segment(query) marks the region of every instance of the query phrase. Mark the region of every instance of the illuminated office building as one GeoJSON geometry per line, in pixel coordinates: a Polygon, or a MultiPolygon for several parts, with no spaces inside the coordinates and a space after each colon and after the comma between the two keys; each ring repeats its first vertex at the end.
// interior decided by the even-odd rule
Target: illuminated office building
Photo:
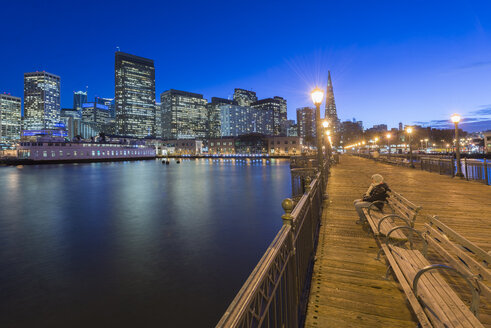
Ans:
{"type": "Polygon", "coordinates": [[[20,139],[21,125],[21,98],[5,94],[0,94],[0,142],[12,141],[20,139]]]}
{"type": "Polygon", "coordinates": [[[73,101],[73,109],[80,110],[82,110],[82,104],[87,103],[87,92],[79,91],[75,92],[74,90],[73,101]]]}
{"type": "Polygon", "coordinates": [[[315,145],[316,135],[316,112],[315,108],[307,107],[297,108],[297,121],[298,137],[304,138],[305,144],[311,145],[315,145]]]}
{"type": "Polygon", "coordinates": [[[162,113],[162,137],[165,139],[201,139],[207,137],[208,115],[207,104],[207,100],[203,99],[203,95],[194,93],[171,89],[161,93],[162,113]]]}
{"type": "Polygon", "coordinates": [[[56,75],[45,72],[24,73],[24,130],[30,130],[53,129],[60,119],[60,77],[56,75]]]}
{"type": "Polygon", "coordinates": [[[160,102],[156,102],[155,105],[155,129],[154,134],[156,138],[162,138],[162,106],[160,102]]]}
{"type": "Polygon", "coordinates": [[[155,121],[155,74],[154,61],[149,59],[128,54],[121,52],[116,52],[115,57],[115,92],[116,122],[118,134],[128,136],[142,138],[153,134],[155,121]]]}
{"type": "Polygon", "coordinates": [[[249,106],[253,103],[257,101],[258,99],[255,92],[248,90],[237,88],[235,88],[234,91],[233,100],[240,106],[249,106]]]}
{"type": "Polygon", "coordinates": [[[237,103],[233,100],[226,99],[217,97],[212,97],[211,102],[207,104],[207,108],[208,114],[207,118],[208,124],[208,138],[217,138],[221,136],[221,105],[237,105],[237,103]]]}
{"type": "Polygon", "coordinates": [[[220,105],[220,120],[221,136],[238,136],[253,133],[257,133],[267,135],[272,135],[272,122],[273,114],[271,109],[260,109],[252,107],[229,104],[220,105]]]}
{"type": "Polygon", "coordinates": [[[251,104],[252,107],[265,111],[271,111],[272,115],[272,127],[273,135],[280,135],[282,131],[282,126],[287,119],[287,106],[286,99],[279,97],[275,97],[273,98],[268,98],[257,101],[251,104]]]}
{"type": "Polygon", "coordinates": [[[108,98],[96,97],[95,99],[95,103],[102,105],[107,106],[108,109],[112,118],[114,118],[116,117],[115,110],[115,99],[113,98],[108,98]]]}

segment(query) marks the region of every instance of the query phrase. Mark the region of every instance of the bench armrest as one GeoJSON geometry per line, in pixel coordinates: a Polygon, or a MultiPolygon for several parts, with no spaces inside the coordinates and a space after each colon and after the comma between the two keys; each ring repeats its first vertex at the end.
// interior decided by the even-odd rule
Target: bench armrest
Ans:
{"type": "MultiPolygon", "coordinates": [[[[425,258],[426,256],[427,258],[428,243],[421,232],[415,229],[410,226],[398,226],[393,228],[387,233],[385,242],[387,246],[389,246],[390,236],[394,231],[402,229],[410,230],[411,232],[415,232],[420,236],[423,241],[423,248],[422,252],[425,258]]],[[[409,239],[411,250],[413,245],[412,240],[412,235],[409,235],[408,239],[408,241],[409,239]]]]}
{"type": "Polygon", "coordinates": [[[402,220],[407,226],[411,226],[411,225],[408,221],[408,220],[396,214],[388,214],[390,215],[386,215],[379,220],[377,227],[377,231],[380,232],[381,223],[386,220],[390,218],[398,218],[402,220]]]}
{"type": "Polygon", "coordinates": [[[388,204],[387,201],[375,201],[371,203],[367,210],[368,211],[368,215],[371,215],[371,211],[373,207],[377,207],[375,206],[380,203],[383,204],[388,204]]]}
{"type": "Polygon", "coordinates": [[[455,272],[463,278],[466,282],[471,290],[472,295],[472,299],[470,309],[476,318],[478,318],[479,304],[480,301],[478,289],[474,286],[468,276],[465,275],[456,269],[452,267],[441,264],[434,264],[425,267],[418,271],[413,280],[413,291],[415,296],[418,297],[417,292],[418,282],[421,276],[427,272],[431,270],[449,270],[455,272]]]}

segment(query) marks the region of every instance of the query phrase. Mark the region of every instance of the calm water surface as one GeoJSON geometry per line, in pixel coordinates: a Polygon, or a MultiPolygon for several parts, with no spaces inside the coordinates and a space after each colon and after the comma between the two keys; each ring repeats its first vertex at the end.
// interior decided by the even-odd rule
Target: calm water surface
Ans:
{"type": "Polygon", "coordinates": [[[215,325],[281,226],[281,201],[290,195],[289,162],[278,160],[263,162],[187,160],[179,164],[162,165],[160,161],[51,165],[15,167],[0,167],[0,327],[209,327],[215,325]]]}

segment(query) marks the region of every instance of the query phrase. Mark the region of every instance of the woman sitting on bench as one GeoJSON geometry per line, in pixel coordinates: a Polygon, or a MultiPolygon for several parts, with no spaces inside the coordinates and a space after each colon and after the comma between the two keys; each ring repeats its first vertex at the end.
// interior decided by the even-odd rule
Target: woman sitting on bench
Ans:
{"type": "MultiPolygon", "coordinates": [[[[367,191],[364,195],[362,199],[358,199],[354,201],[354,205],[360,219],[355,222],[359,224],[366,220],[365,216],[362,209],[370,206],[372,202],[377,201],[386,201],[390,189],[387,184],[383,181],[383,177],[379,174],[374,174],[371,178],[372,182],[367,191]]],[[[377,203],[375,206],[381,210],[382,210],[384,203],[377,203]]]]}

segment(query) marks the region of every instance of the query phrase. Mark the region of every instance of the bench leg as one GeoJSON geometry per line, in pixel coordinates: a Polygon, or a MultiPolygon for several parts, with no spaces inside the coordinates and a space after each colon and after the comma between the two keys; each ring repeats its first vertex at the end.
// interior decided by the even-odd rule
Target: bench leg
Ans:
{"type": "Polygon", "coordinates": [[[392,269],[391,265],[389,264],[386,271],[385,276],[384,275],[383,279],[388,280],[389,280],[389,276],[390,272],[392,269]]]}
{"type": "Polygon", "coordinates": [[[383,252],[382,248],[381,250],[380,248],[379,250],[376,257],[375,256],[375,260],[379,261],[380,260],[380,256],[383,252]]]}

